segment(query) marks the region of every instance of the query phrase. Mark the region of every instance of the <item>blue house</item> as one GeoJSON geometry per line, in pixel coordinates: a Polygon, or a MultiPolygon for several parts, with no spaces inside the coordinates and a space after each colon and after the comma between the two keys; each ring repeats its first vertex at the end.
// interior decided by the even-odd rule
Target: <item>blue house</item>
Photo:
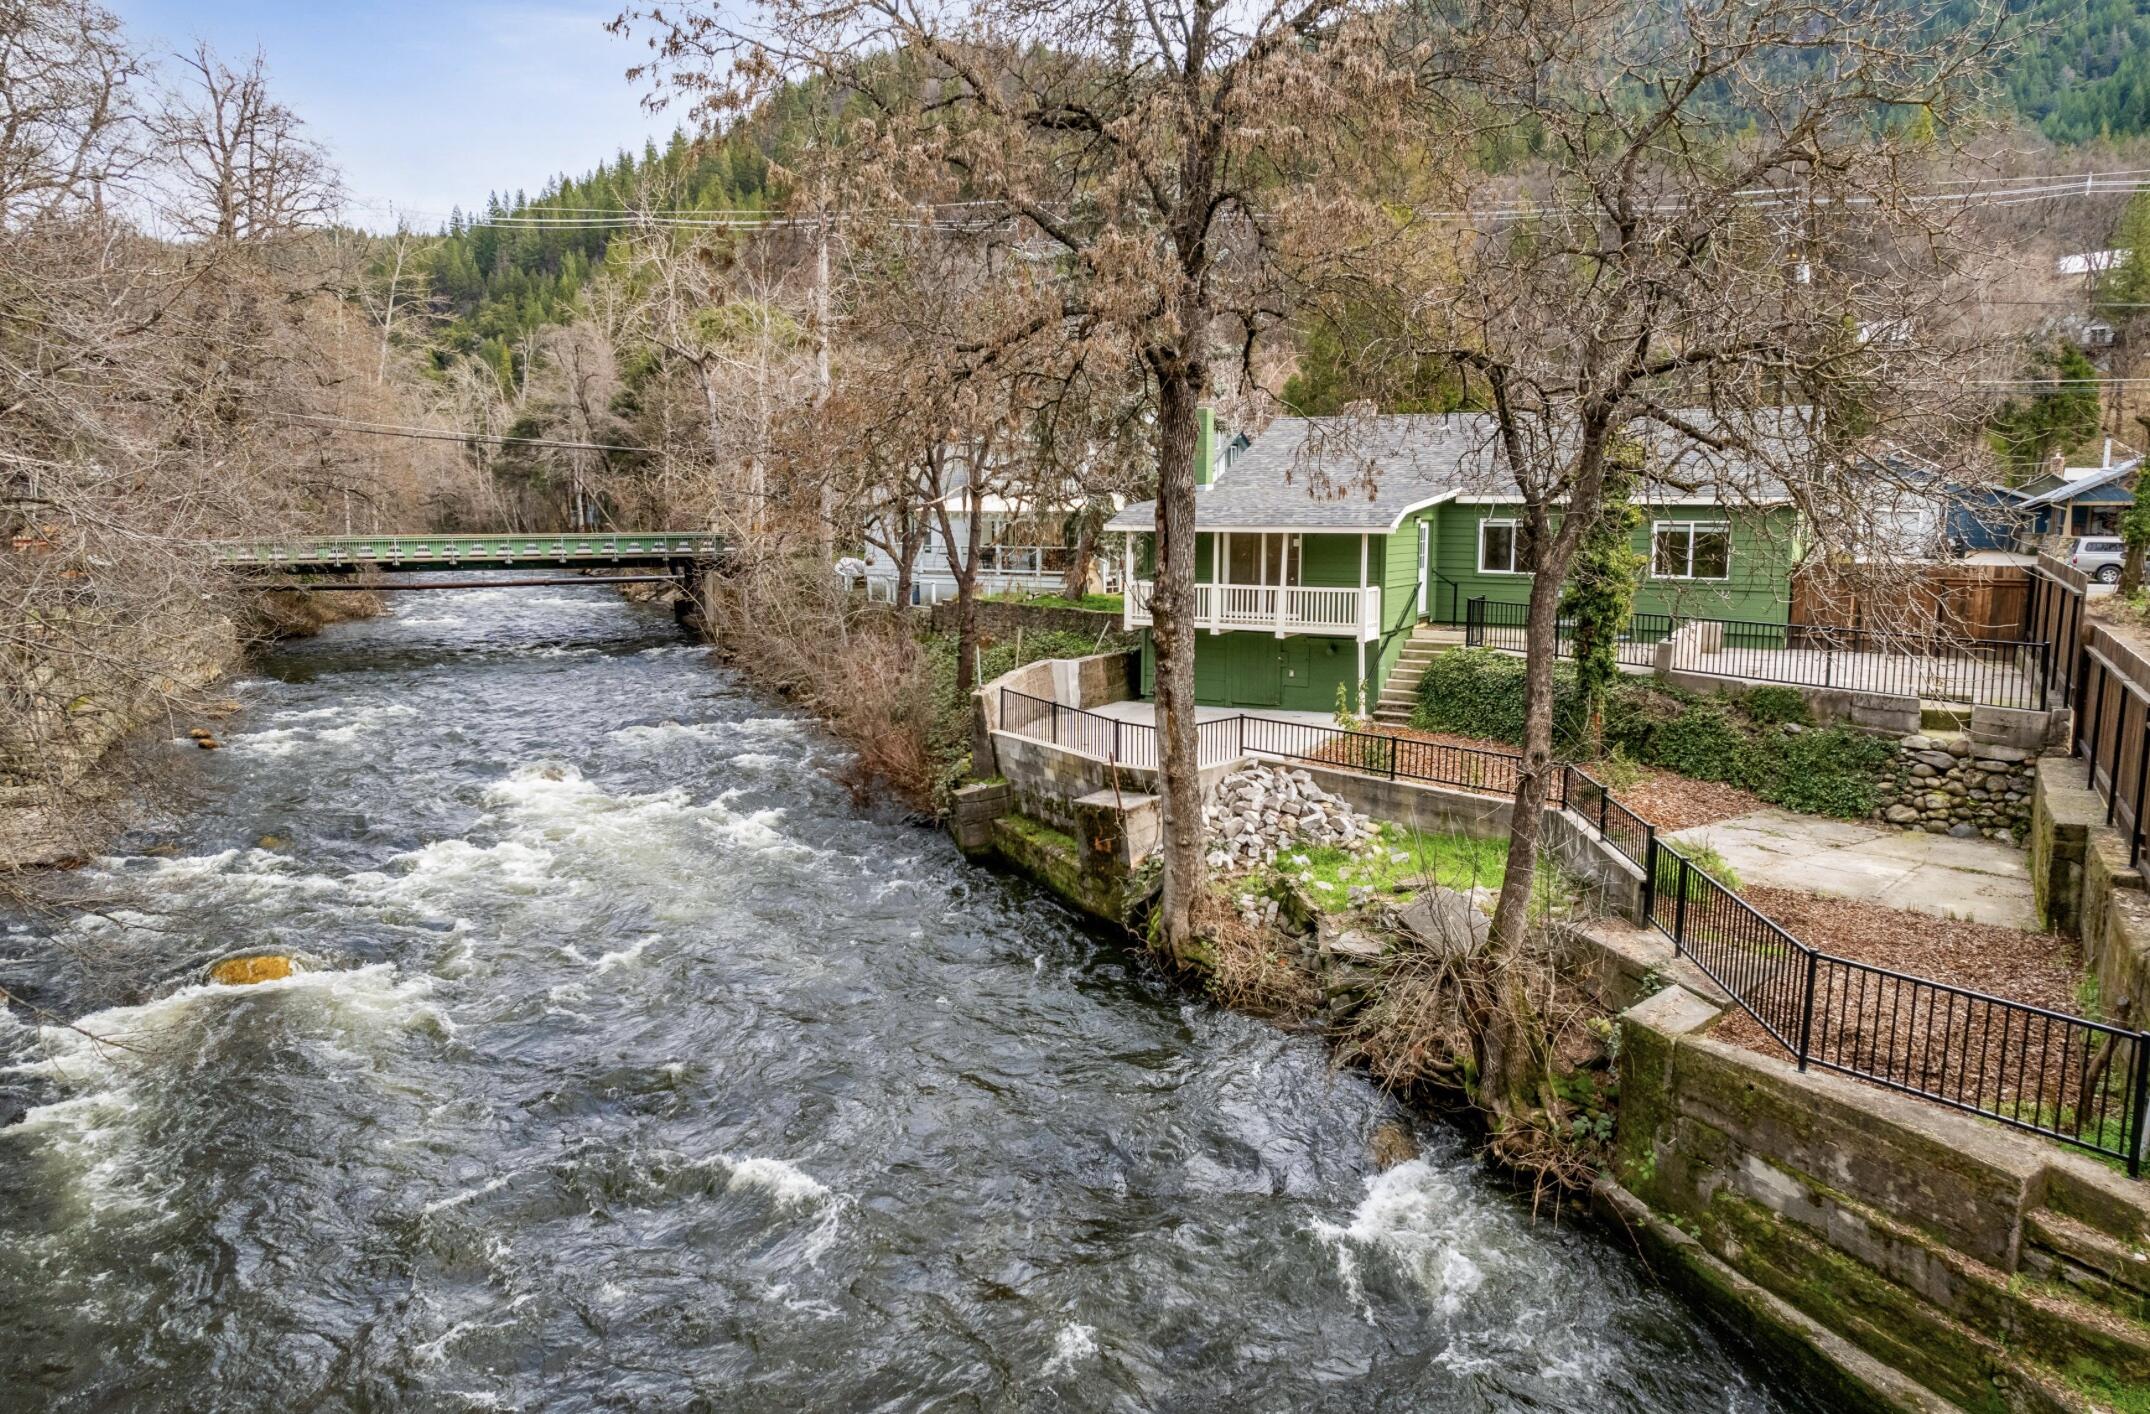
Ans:
{"type": "Polygon", "coordinates": [[[2135,476],[2142,460],[2139,454],[2126,453],[2116,458],[2114,444],[2107,438],[2099,465],[2082,467],[2062,466],[2012,490],[2017,500],[2016,510],[2021,526],[2018,548],[2029,549],[2043,539],[2117,534],[2120,517],[2133,502],[2135,476]]]}

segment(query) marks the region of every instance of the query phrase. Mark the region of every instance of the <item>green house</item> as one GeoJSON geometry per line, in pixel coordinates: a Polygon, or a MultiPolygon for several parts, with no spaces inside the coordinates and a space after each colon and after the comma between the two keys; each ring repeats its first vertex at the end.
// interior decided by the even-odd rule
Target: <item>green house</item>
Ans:
{"type": "MultiPolygon", "coordinates": [[[[1530,584],[1517,514],[1522,499],[1494,453],[1490,420],[1474,413],[1281,420],[1226,462],[1213,457],[1206,419],[1198,459],[1195,675],[1197,700],[1207,705],[1329,712],[1342,689],[1356,710],[1405,697],[1433,644],[1457,641],[1474,599],[1494,622],[1519,622],[1530,584]]],[[[1636,613],[1785,624],[1790,610],[1790,571],[1800,558],[1800,520],[1781,484],[1754,467],[1710,465],[1673,450],[1645,480],[1635,549],[1649,560],[1636,613]]],[[[1128,506],[1106,528],[1125,533],[1126,626],[1147,630],[1154,501],[1128,506]]],[[[1155,649],[1143,632],[1144,696],[1154,693],[1155,649]]]]}

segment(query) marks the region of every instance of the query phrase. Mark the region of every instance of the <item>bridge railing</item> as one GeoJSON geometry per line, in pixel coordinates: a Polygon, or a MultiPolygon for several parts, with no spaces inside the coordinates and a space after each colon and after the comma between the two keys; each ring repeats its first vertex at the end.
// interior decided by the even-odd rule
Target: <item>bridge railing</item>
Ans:
{"type": "Polygon", "coordinates": [[[240,566],[262,565],[273,566],[363,563],[508,563],[533,559],[602,562],[621,559],[706,558],[721,550],[721,537],[709,532],[631,532],[600,534],[333,536],[233,542],[213,547],[219,563],[240,566]]]}

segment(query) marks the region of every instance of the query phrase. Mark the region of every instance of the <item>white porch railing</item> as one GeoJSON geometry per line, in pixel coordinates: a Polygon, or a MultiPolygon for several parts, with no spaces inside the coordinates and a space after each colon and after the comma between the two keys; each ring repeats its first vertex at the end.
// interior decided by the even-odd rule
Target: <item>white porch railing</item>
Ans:
{"type": "MultiPolygon", "coordinates": [[[[1372,642],[1380,636],[1380,587],[1347,587],[1263,586],[1200,583],[1195,586],[1195,626],[1212,631],[1268,631],[1280,636],[1296,634],[1353,637],[1372,642]]],[[[1132,630],[1152,623],[1149,605],[1154,583],[1136,580],[1125,600],[1124,626],[1132,630]]]]}

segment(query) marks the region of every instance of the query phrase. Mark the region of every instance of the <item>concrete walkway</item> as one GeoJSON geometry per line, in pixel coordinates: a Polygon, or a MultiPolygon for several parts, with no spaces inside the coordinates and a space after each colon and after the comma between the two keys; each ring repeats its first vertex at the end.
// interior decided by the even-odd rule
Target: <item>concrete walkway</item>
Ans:
{"type": "Polygon", "coordinates": [[[1741,881],[1862,901],[1944,917],[2030,930],[2039,928],[2024,852],[1996,841],[1902,832],[1858,822],[1823,819],[1767,809],[1665,836],[1673,842],[1702,842],[1714,848],[1737,872],[1741,881]]]}

